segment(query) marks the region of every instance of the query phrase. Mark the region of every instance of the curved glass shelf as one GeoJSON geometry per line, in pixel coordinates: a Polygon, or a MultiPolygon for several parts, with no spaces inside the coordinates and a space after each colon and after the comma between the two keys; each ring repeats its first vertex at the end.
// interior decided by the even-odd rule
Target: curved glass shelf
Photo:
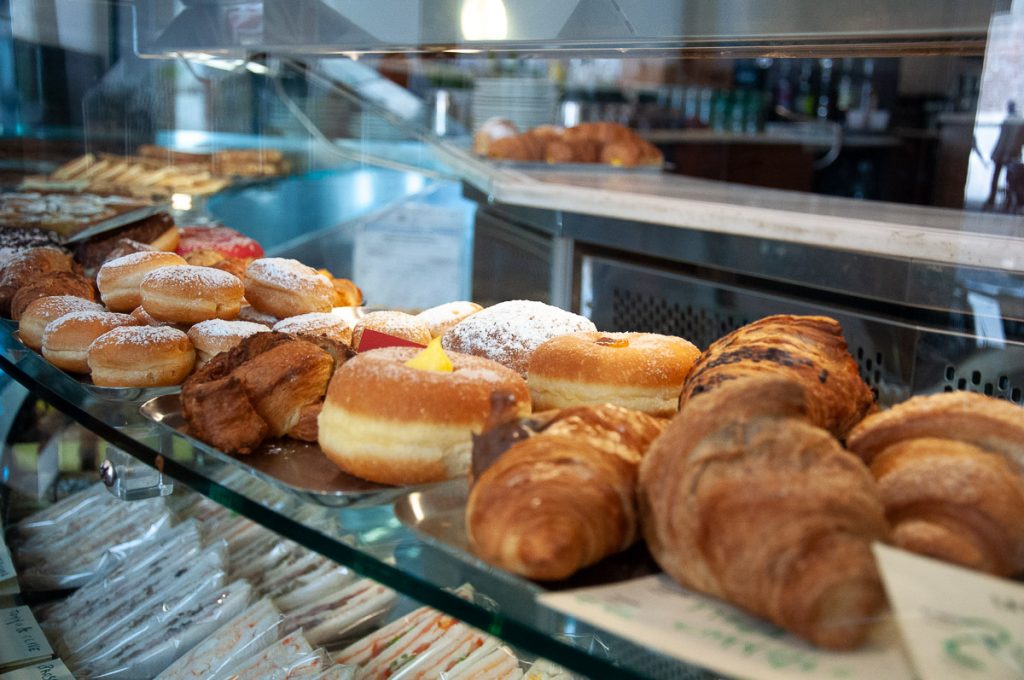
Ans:
{"type": "Polygon", "coordinates": [[[402,593],[486,631],[528,651],[594,678],[706,678],[711,674],[569,617],[538,603],[537,596],[545,591],[540,586],[495,569],[467,554],[424,536],[401,523],[390,503],[371,507],[333,508],[316,504],[262,478],[239,472],[239,468],[209,454],[190,439],[139,415],[139,401],[112,401],[100,397],[23,346],[11,335],[8,321],[0,331],[0,368],[35,394],[116,447],[161,473],[275,532],[402,593]],[[463,583],[472,584],[476,594],[470,602],[450,592],[463,583]]]}

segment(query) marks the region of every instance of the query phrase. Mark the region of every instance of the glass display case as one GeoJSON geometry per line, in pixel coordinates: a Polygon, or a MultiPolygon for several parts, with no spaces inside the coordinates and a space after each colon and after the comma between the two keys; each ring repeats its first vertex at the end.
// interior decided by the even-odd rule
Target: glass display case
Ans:
{"type": "MultiPolygon", "coordinates": [[[[227,225],[257,240],[269,256],[290,258],[356,281],[371,308],[419,310],[452,300],[540,300],[587,316],[603,331],[645,331],[684,336],[703,349],[727,332],[768,314],[826,314],[838,319],[862,377],[884,408],[915,395],[968,389],[1024,406],[1024,141],[1021,1],[717,2],[417,0],[134,0],[0,0],[0,177],[8,191],[94,191],[154,196],[180,226],[227,225]],[[616,121],[658,151],[656,164],[489,157],[481,146],[497,118],[517,132],[616,121]],[[242,170],[218,167],[234,150],[252,154],[242,170]],[[150,163],[162,163],[161,177],[139,185],[150,163]]],[[[704,628],[676,621],[673,635],[648,635],[650,621],[629,622],[647,602],[605,594],[598,613],[580,613],[590,588],[652,576],[658,569],[640,547],[558,584],[539,584],[495,568],[472,554],[464,533],[465,480],[414,488],[320,487],[260,469],[182,432],[181,404],[152,389],[106,392],[53,366],[20,342],[16,323],[5,319],[0,339],[7,431],[18,435],[13,415],[26,397],[50,404],[108,443],[106,458],[95,463],[111,491],[126,499],[165,495],[181,484],[299,544],[525,650],[592,678],[789,677],[912,677],[896,631],[859,653],[823,652],[713,600],[688,606],[708,612],[704,628]],[[476,596],[467,600],[453,591],[471,584],[476,596]]]]}

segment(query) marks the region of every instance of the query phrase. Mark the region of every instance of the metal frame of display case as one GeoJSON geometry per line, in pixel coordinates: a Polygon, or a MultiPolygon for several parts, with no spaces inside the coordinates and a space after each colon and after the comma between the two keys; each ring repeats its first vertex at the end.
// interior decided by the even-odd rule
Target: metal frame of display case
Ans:
{"type": "MultiPolygon", "coordinates": [[[[1024,364],[1022,273],[1011,266],[993,273],[982,267],[835,250],[820,244],[790,242],[604,214],[531,206],[528,198],[509,199],[488,170],[462,165],[455,170],[481,205],[477,260],[480,266],[529,252],[533,263],[480,297],[495,302],[516,291],[591,315],[601,328],[676,332],[704,343],[768,311],[829,312],[842,320],[863,375],[885,404],[925,390],[972,389],[1021,402],[1024,364]],[[1010,337],[998,344],[957,324],[975,320],[965,296],[964,275],[1000,301],[1010,337]],[[488,242],[505,248],[488,260],[488,242]]],[[[129,26],[136,55],[148,59],[186,58],[196,69],[272,69],[277,58],[419,52],[567,55],[669,54],[682,58],[734,56],[810,56],[825,48],[833,55],[982,54],[991,10],[1006,10],[1010,3],[836,2],[760,3],[757,11],[741,11],[742,2],[647,3],[606,0],[587,4],[536,1],[505,3],[510,29],[503,38],[483,39],[459,32],[461,2],[405,2],[414,18],[381,35],[345,18],[359,3],[271,0],[240,4],[260,7],[260,32],[239,32],[229,13],[241,3],[204,1],[175,16],[168,1],[140,0],[134,4],[91,2],[124,9],[111,17],[129,26]],[[727,31],[714,21],[729,13],[734,22],[727,31]],[[208,32],[182,30],[205,19],[208,32]],[[663,21],[666,11],[679,22],[663,21]]],[[[222,459],[194,441],[141,418],[136,402],[107,402],[18,344],[6,326],[0,338],[0,367],[30,391],[158,473],[360,573],[526,649],[594,677],[649,678],[706,677],[703,670],[575,620],[536,602],[543,589],[402,526],[390,504],[336,509],[317,505],[262,479],[233,477],[222,459]],[[468,581],[478,594],[468,602],[450,591],[468,581]]],[[[436,140],[421,130],[410,136],[432,145],[436,140]]],[[[386,113],[368,101],[368,112],[386,113]]]]}

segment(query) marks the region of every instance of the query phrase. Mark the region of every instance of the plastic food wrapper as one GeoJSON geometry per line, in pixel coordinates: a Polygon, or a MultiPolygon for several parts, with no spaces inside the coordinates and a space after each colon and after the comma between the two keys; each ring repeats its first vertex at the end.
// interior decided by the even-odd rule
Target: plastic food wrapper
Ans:
{"type": "Polygon", "coordinates": [[[523,672],[519,666],[519,662],[512,650],[504,645],[499,645],[490,649],[482,647],[468,657],[457,664],[449,671],[438,676],[443,680],[516,680],[523,677],[523,672]]]}
{"type": "Polygon", "coordinates": [[[252,587],[246,581],[235,581],[222,590],[215,590],[198,599],[190,606],[182,609],[156,626],[151,626],[145,635],[140,635],[116,648],[103,650],[95,657],[83,663],[80,668],[88,677],[95,678],[127,680],[134,678],[152,678],[226,622],[239,615],[247,606],[252,596],[252,587]]]}
{"type": "Polygon", "coordinates": [[[172,520],[170,513],[160,498],[132,503],[117,501],[120,506],[109,512],[93,515],[91,508],[88,514],[92,520],[83,524],[76,521],[77,531],[45,545],[24,548],[18,553],[20,582],[24,590],[45,590],[78,588],[93,578],[106,550],[128,551],[169,526],[172,520]]]}
{"type": "Polygon", "coordinates": [[[278,678],[292,680],[288,674],[293,668],[297,669],[309,663],[316,655],[311,645],[300,632],[285,637],[265,649],[255,656],[230,669],[225,678],[244,680],[250,679],[270,680],[278,678]]]}
{"type": "Polygon", "coordinates": [[[537,659],[526,672],[524,676],[524,680],[576,680],[576,676],[565,669],[545,659],[537,659]]]}
{"type": "Polygon", "coordinates": [[[388,614],[398,597],[394,591],[369,579],[360,579],[321,601],[316,601],[289,613],[286,622],[286,631],[302,630],[307,639],[314,645],[332,645],[369,629],[388,614]]]}
{"type": "MultiPolygon", "coordinates": [[[[118,519],[122,516],[128,514],[128,505],[105,490],[101,493],[94,491],[95,485],[79,493],[75,494],[36,514],[31,516],[14,527],[13,545],[17,547],[19,556],[33,556],[50,545],[63,540],[70,536],[80,536],[90,529],[94,529],[98,519],[118,519]],[[59,507],[61,511],[54,515],[47,514],[59,507]]],[[[147,501],[140,501],[137,506],[145,512],[154,506],[166,507],[161,498],[147,501]]]]}
{"type": "Polygon", "coordinates": [[[188,606],[195,598],[209,590],[222,588],[227,581],[224,546],[220,545],[207,549],[196,558],[187,561],[175,572],[159,582],[154,582],[141,596],[127,597],[123,603],[115,602],[114,607],[95,613],[88,621],[79,621],[75,627],[66,631],[62,640],[61,656],[70,664],[91,657],[94,649],[109,649],[127,639],[142,633],[147,626],[156,624],[158,619],[164,620],[182,607],[188,606]]]}
{"type": "Polygon", "coordinates": [[[202,548],[198,527],[194,521],[190,521],[157,535],[154,540],[144,543],[137,549],[130,552],[101,578],[91,581],[64,600],[55,603],[42,612],[41,622],[45,630],[55,631],[58,637],[63,637],[62,631],[66,628],[77,627],[88,617],[126,599],[129,594],[140,593],[147,587],[154,587],[186,560],[194,558],[202,548]]]}
{"type": "Polygon", "coordinates": [[[264,598],[251,606],[245,611],[219,628],[160,674],[156,680],[222,680],[227,677],[230,669],[248,659],[255,657],[279,639],[284,617],[269,598],[264,598]]]}
{"type": "Polygon", "coordinates": [[[337,664],[332,664],[324,671],[320,675],[316,676],[315,680],[355,680],[357,676],[356,674],[357,670],[356,666],[352,666],[337,664]]]}
{"type": "Polygon", "coordinates": [[[62,533],[66,531],[66,522],[72,518],[83,514],[89,506],[114,499],[103,483],[99,482],[64,498],[56,503],[25,518],[8,528],[9,543],[19,547],[34,534],[40,532],[62,533]]]}
{"type": "Polygon", "coordinates": [[[312,602],[321,601],[332,593],[337,592],[352,582],[356,577],[348,568],[334,563],[318,555],[313,555],[319,565],[316,569],[307,573],[285,574],[278,580],[262,584],[263,593],[273,598],[282,610],[291,611],[301,608],[312,602]]]}

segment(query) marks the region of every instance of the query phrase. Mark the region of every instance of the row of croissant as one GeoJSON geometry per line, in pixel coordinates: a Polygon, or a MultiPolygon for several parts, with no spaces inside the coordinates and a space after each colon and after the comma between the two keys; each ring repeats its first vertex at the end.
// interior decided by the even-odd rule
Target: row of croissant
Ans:
{"type": "Polygon", "coordinates": [[[956,392],[917,397],[880,412],[847,349],[839,323],[825,317],[775,316],[752,323],[712,343],[695,364],[683,386],[680,412],[667,422],[614,406],[578,407],[531,419],[506,421],[477,439],[466,523],[473,551],[488,561],[531,579],[560,579],[627,547],[641,534],[659,565],[680,584],[738,605],[824,648],[851,649],[861,645],[876,615],[885,607],[885,596],[870,545],[877,541],[1001,576],[1024,573],[1024,409],[1012,403],[974,393],[956,392]]]}

